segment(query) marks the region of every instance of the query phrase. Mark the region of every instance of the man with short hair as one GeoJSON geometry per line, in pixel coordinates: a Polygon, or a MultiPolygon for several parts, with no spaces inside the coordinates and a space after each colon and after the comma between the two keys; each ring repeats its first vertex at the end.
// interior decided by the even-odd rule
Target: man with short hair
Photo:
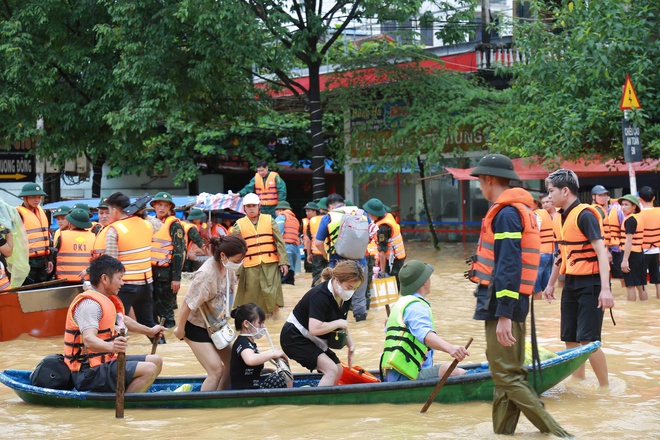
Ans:
{"type": "Polygon", "coordinates": [[[256,164],[257,171],[255,175],[247,185],[237,193],[231,195],[233,198],[244,197],[249,193],[255,193],[259,198],[261,202],[261,206],[260,210],[262,214],[275,215],[275,208],[280,201],[285,201],[287,197],[287,191],[285,183],[278,173],[269,170],[268,163],[266,160],[259,160],[256,164]]]}
{"type": "Polygon", "coordinates": [[[185,254],[185,245],[184,230],[174,212],[175,204],[172,200],[172,196],[167,192],[163,191],[157,193],[149,204],[154,208],[160,228],[154,230],[151,246],[151,262],[154,281],[154,312],[157,318],[165,318],[165,328],[172,328],[176,327],[174,311],[177,307],[177,294],[180,288],[181,276],[185,254]]]}
{"type": "Polygon", "coordinates": [[[48,275],[52,273],[54,269],[54,264],[50,257],[50,248],[49,221],[41,205],[42,197],[47,195],[39,184],[30,182],[25,184],[18,196],[23,198],[23,204],[16,208],[21,217],[28,241],[29,261],[30,271],[23,284],[24,286],[36,284],[47,281],[48,275]]]}
{"type": "Polygon", "coordinates": [[[125,272],[123,278],[123,284],[118,294],[123,303],[127,314],[133,309],[138,322],[148,327],[155,326],[153,306],[153,275],[151,263],[151,249],[153,230],[151,223],[134,214],[128,215],[125,210],[130,204],[130,199],[121,192],[117,192],[106,198],[109,209],[109,224],[96,237],[93,253],[93,258],[103,254],[116,258],[125,266],[125,272]]]}
{"type": "MultiPolygon", "coordinates": [[[[450,365],[449,363],[433,364],[434,350],[442,350],[460,362],[469,354],[466,348],[448,343],[437,334],[430,303],[427,298],[431,291],[431,275],[434,270],[433,266],[419,261],[413,260],[404,264],[400,272],[401,296],[393,306],[387,321],[384,352],[381,358],[380,369],[386,373],[385,378],[387,382],[410,380],[424,380],[442,377],[450,365]]],[[[466,370],[457,367],[450,375],[464,375],[466,370]]]]}
{"type": "Polygon", "coordinates": [[[512,160],[500,154],[490,154],[481,159],[471,175],[479,178],[479,185],[484,198],[492,203],[483,220],[477,254],[468,273],[470,280],[478,284],[475,294],[477,303],[474,319],[485,321],[486,343],[486,354],[495,387],[492,413],[493,427],[495,434],[514,435],[521,412],[543,433],[551,433],[559,437],[571,437],[552,417],[527,381],[527,372],[524,368],[526,321],[529,310],[530,299],[537,276],[539,259],[540,235],[533,210],[534,204],[532,196],[521,188],[511,188],[510,180],[521,180],[514,170],[512,160]]]}
{"type": "Polygon", "coordinates": [[[91,230],[94,234],[98,234],[101,230],[103,228],[109,224],[109,211],[107,203],[107,198],[103,198],[99,203],[98,208],[97,206],[99,224],[93,225],[91,230]]]}
{"type": "Polygon", "coordinates": [[[644,186],[639,191],[639,200],[642,206],[640,214],[643,220],[644,227],[643,236],[643,272],[649,274],[649,283],[655,285],[656,294],[656,298],[660,300],[660,264],[659,260],[660,254],[660,207],[654,207],[655,196],[655,192],[650,186],[644,186]]]}
{"type": "MultiPolygon", "coordinates": [[[[124,266],[116,259],[107,255],[103,255],[92,262],[89,271],[92,288],[78,295],[69,306],[64,337],[64,359],[72,373],[72,380],[77,391],[116,392],[117,370],[117,353],[126,352],[128,345],[128,337],[119,335],[119,329],[125,329],[154,338],[162,335],[165,328],[157,324],[150,328],[138,323],[125,314],[122,302],[117,295],[123,283],[124,266]]],[[[126,392],[146,392],[151,386],[162,369],[162,358],[157,355],[131,355],[126,357],[125,378],[126,392]]]]}
{"type": "MultiPolygon", "coordinates": [[[[565,342],[567,349],[601,340],[601,334],[604,309],[614,307],[614,300],[610,289],[608,256],[603,241],[603,230],[600,213],[591,205],[581,204],[578,198],[579,182],[575,172],[565,169],[559,169],[550,174],[546,179],[546,186],[555,206],[561,210],[560,254],[556,259],[548,285],[544,292],[544,297],[549,303],[555,299],[554,287],[560,272],[566,275],[561,297],[561,340],[565,342]]],[[[609,385],[606,357],[599,347],[596,352],[592,353],[589,360],[601,387],[609,385]]],[[[585,368],[583,364],[573,375],[584,380],[585,368]]]]}

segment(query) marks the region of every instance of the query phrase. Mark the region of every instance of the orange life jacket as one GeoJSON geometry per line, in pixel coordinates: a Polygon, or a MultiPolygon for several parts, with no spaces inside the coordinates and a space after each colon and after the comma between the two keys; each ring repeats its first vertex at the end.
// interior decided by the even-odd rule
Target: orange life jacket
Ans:
{"type": "Polygon", "coordinates": [[[402,237],[400,231],[400,227],[389,212],[384,217],[375,222],[379,227],[382,224],[388,225],[392,229],[392,234],[388,242],[388,250],[386,255],[389,259],[392,252],[394,256],[394,259],[400,260],[406,258],[406,253],[402,237]]]}
{"type": "Polygon", "coordinates": [[[640,214],[629,214],[624,218],[624,222],[621,228],[620,245],[622,248],[625,246],[626,240],[625,222],[631,217],[637,221],[637,226],[635,232],[632,237],[632,243],[631,252],[642,252],[642,248],[644,240],[644,236],[645,224],[640,214]]]}
{"type": "Polygon", "coordinates": [[[61,232],[59,246],[56,259],[57,263],[55,279],[66,279],[70,282],[78,282],[82,281],[80,275],[81,271],[89,266],[92,250],[96,237],[93,233],[87,230],[66,230],[61,232]]]}
{"type": "MultiPolygon", "coordinates": [[[[186,245],[187,252],[192,252],[198,255],[204,254],[203,253],[202,249],[191,239],[189,235],[190,231],[194,228],[200,231],[200,227],[196,224],[186,221],[181,223],[184,229],[184,234],[186,245]]],[[[207,227],[204,222],[202,227],[207,227]]]]}
{"type": "Polygon", "coordinates": [[[118,258],[125,267],[125,272],[123,278],[124,282],[147,282],[152,278],[151,259],[151,244],[153,232],[151,223],[138,217],[132,216],[117,221],[109,225],[115,230],[117,234],[118,258]]]}
{"type": "Polygon", "coordinates": [[[109,228],[107,226],[98,231],[93,245],[91,254],[93,259],[97,258],[105,253],[106,243],[106,236],[109,228]]]}
{"type": "Polygon", "coordinates": [[[256,227],[247,216],[243,217],[236,222],[239,226],[241,235],[245,240],[247,244],[247,254],[245,255],[243,267],[253,267],[262,264],[275,263],[279,262],[279,258],[274,238],[271,222],[272,217],[267,214],[259,214],[256,227]]]}
{"type": "Polygon", "coordinates": [[[608,213],[606,221],[604,223],[604,237],[605,245],[609,247],[616,246],[620,246],[621,224],[619,220],[618,214],[620,209],[618,205],[611,205],[608,213]]]}
{"type": "Polygon", "coordinates": [[[230,233],[229,232],[225,227],[225,226],[219,223],[215,223],[211,229],[210,233],[211,237],[221,237],[226,236],[230,233]]]}
{"type": "Polygon", "coordinates": [[[320,251],[317,247],[315,242],[320,223],[323,218],[323,215],[318,215],[309,219],[309,232],[311,236],[311,243],[312,255],[322,255],[320,251]]]}
{"type": "Polygon", "coordinates": [[[541,219],[540,232],[541,241],[540,254],[550,254],[554,252],[554,225],[553,221],[548,212],[544,209],[538,209],[534,211],[541,219]]]}
{"type": "Polygon", "coordinates": [[[38,257],[50,254],[50,248],[49,224],[45,213],[41,206],[37,206],[37,213],[21,205],[16,208],[22,219],[24,228],[26,232],[28,241],[29,258],[38,257]]]}
{"type": "Polygon", "coordinates": [[[520,188],[512,188],[504,191],[489,209],[482,223],[482,229],[476,257],[468,274],[471,281],[485,286],[490,284],[494,263],[494,250],[495,238],[492,223],[496,215],[506,206],[512,206],[516,208],[521,218],[523,229],[521,234],[522,270],[519,290],[519,294],[531,295],[537,277],[538,267],[540,260],[540,235],[535,215],[531,208],[534,204],[532,196],[526,191],[520,188]]]}
{"type": "Polygon", "coordinates": [[[259,197],[261,205],[268,206],[274,206],[278,204],[278,195],[276,178],[280,176],[275,172],[270,171],[265,180],[257,173],[254,180],[255,194],[259,197]]]}
{"type": "Polygon", "coordinates": [[[591,243],[581,231],[578,226],[578,216],[585,210],[591,211],[598,221],[602,235],[603,229],[600,213],[592,206],[587,204],[579,204],[570,211],[563,224],[560,232],[561,236],[558,242],[561,253],[562,262],[561,264],[560,273],[570,275],[590,275],[599,273],[599,268],[597,255],[591,243]]]}
{"type": "Polygon", "coordinates": [[[174,216],[168,216],[162,224],[161,228],[155,233],[153,235],[151,242],[151,265],[161,267],[169,267],[172,260],[174,246],[173,245],[173,239],[171,235],[170,230],[172,224],[180,221],[174,216]]]}
{"type": "Polygon", "coordinates": [[[86,299],[92,299],[100,304],[102,311],[102,315],[99,325],[97,336],[101,339],[107,342],[114,340],[118,334],[116,330],[117,313],[124,313],[124,309],[120,299],[114,295],[116,300],[111,299],[100,293],[93,290],[87,290],[76,297],[69,307],[66,320],[64,338],[64,359],[69,368],[73,372],[80,371],[83,364],[88,363],[91,369],[116,358],[116,354],[109,352],[94,352],[85,348],[83,338],[79,328],[74,319],[74,314],[76,306],[82,301],[86,299]]]}
{"type": "Polygon", "coordinates": [[[643,249],[648,250],[652,248],[660,248],[660,207],[656,207],[649,209],[643,209],[640,213],[644,223],[644,228],[643,249]]]}
{"type": "Polygon", "coordinates": [[[300,246],[300,237],[299,233],[300,227],[300,223],[293,212],[287,209],[282,211],[285,218],[284,231],[283,236],[285,243],[300,246]]]}

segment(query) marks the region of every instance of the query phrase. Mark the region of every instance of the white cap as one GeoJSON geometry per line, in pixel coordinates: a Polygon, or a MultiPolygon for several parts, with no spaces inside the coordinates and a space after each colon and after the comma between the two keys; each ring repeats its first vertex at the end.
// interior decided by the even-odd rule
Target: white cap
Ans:
{"type": "Polygon", "coordinates": [[[252,193],[247,193],[243,198],[243,205],[258,205],[260,204],[260,200],[258,196],[256,194],[252,193]]]}

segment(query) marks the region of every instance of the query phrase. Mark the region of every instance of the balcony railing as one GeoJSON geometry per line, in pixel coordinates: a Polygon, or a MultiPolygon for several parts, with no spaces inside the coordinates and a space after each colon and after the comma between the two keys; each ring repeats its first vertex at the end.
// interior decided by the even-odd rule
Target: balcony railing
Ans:
{"type": "Polygon", "coordinates": [[[488,70],[503,66],[504,67],[510,67],[518,63],[525,62],[524,54],[521,53],[514,48],[510,43],[507,44],[477,44],[475,48],[477,69],[482,70],[488,70]]]}

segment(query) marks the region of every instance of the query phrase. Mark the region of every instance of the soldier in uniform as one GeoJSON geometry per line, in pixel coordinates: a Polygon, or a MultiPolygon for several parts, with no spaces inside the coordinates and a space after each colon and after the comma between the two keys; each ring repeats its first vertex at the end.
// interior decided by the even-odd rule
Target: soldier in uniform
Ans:
{"type": "Polygon", "coordinates": [[[200,209],[191,209],[187,217],[186,221],[182,223],[184,230],[184,234],[186,241],[186,257],[184,267],[184,272],[194,272],[202,265],[203,261],[197,261],[197,258],[206,255],[205,248],[206,245],[202,236],[203,230],[208,242],[208,228],[204,220],[206,220],[206,214],[200,209]]]}
{"type": "Polygon", "coordinates": [[[54,268],[54,264],[50,258],[50,246],[49,223],[45,213],[41,205],[42,197],[47,195],[39,184],[35,183],[26,183],[23,187],[21,193],[17,196],[23,198],[23,204],[16,208],[21,217],[25,231],[27,235],[29,246],[29,260],[30,272],[22,285],[30,285],[45,282],[48,278],[48,274],[52,273],[54,268]]]}
{"type": "Polygon", "coordinates": [[[154,310],[156,317],[165,318],[165,328],[171,328],[175,327],[174,311],[177,307],[176,297],[179,290],[185,252],[184,228],[174,214],[175,205],[170,194],[166,192],[158,192],[150,203],[156,213],[156,218],[163,224],[159,229],[154,231],[152,242],[151,260],[154,279],[154,310]]]}

